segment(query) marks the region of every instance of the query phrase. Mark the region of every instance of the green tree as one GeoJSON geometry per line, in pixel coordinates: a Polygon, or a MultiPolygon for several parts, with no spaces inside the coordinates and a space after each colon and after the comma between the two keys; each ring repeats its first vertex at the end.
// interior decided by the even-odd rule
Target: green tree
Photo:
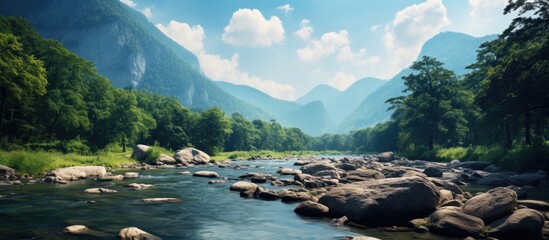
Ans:
{"type": "Polygon", "coordinates": [[[408,93],[410,95],[388,99],[387,102],[392,105],[390,109],[397,108],[400,112],[400,126],[403,131],[410,132],[414,137],[414,141],[420,141],[431,150],[434,148],[435,142],[438,138],[440,144],[452,145],[456,145],[465,134],[467,130],[466,126],[467,122],[464,116],[463,111],[456,106],[456,100],[459,100],[459,86],[458,79],[453,72],[444,68],[442,63],[431,57],[425,56],[421,60],[414,62],[410,68],[416,72],[402,78],[407,88],[402,92],[408,93]],[[453,141],[449,139],[458,139],[453,141]]]}
{"type": "Polygon", "coordinates": [[[11,114],[10,121],[13,125],[13,115],[19,105],[27,105],[37,96],[45,95],[47,82],[46,77],[46,71],[42,62],[33,56],[24,52],[23,47],[18,38],[11,34],[0,33],[0,94],[1,92],[0,102],[1,113],[0,120],[0,140],[4,135],[4,126],[6,110],[10,110],[11,114]]]}
{"type": "Polygon", "coordinates": [[[205,151],[210,154],[214,154],[218,152],[223,150],[224,143],[225,137],[231,133],[231,124],[230,119],[226,118],[223,111],[219,108],[215,107],[205,111],[201,113],[201,117],[198,123],[197,130],[197,147],[205,151]]]}
{"type": "Polygon", "coordinates": [[[255,150],[256,148],[254,145],[260,137],[259,134],[259,130],[255,129],[254,125],[249,121],[244,118],[241,114],[237,113],[233,113],[231,116],[232,122],[232,131],[228,140],[225,145],[227,151],[231,151],[242,150],[246,151],[255,150]]]}

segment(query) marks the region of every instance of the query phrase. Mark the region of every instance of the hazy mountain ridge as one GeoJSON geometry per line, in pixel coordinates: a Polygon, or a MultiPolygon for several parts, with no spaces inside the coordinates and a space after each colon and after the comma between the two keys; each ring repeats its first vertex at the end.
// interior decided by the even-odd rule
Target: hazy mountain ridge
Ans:
{"type": "Polygon", "coordinates": [[[95,63],[96,67],[101,74],[109,78],[115,86],[149,90],[161,94],[176,97],[183,105],[196,109],[203,109],[216,106],[220,107],[228,113],[239,112],[249,119],[269,120],[269,115],[259,108],[238,99],[222,90],[200,72],[196,56],[177,44],[162,33],[140,13],[118,1],[104,1],[96,0],[82,1],[60,0],[32,0],[26,1],[6,0],[0,6],[0,13],[6,15],[21,16],[28,20],[42,36],[58,40],[67,48],[82,57],[95,63]]]}
{"type": "MultiPolygon", "coordinates": [[[[418,57],[419,60],[424,56],[429,56],[434,57],[445,64],[444,67],[454,71],[458,75],[468,73],[466,67],[475,62],[478,48],[482,43],[495,39],[496,35],[491,35],[483,37],[474,37],[462,33],[450,32],[443,32],[433,37],[425,43],[418,57]]],[[[377,123],[389,120],[393,111],[387,111],[389,105],[385,103],[386,99],[403,95],[402,91],[406,88],[403,83],[402,77],[410,74],[411,70],[406,68],[363,100],[359,107],[346,117],[339,127],[339,132],[347,132],[351,130],[363,128],[374,125],[377,123]]]]}

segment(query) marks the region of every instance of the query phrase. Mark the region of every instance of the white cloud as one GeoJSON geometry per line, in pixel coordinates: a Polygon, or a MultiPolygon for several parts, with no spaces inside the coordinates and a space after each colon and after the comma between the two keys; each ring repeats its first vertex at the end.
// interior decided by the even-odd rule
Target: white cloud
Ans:
{"type": "Polygon", "coordinates": [[[297,54],[301,60],[309,62],[319,61],[320,59],[333,54],[337,51],[344,47],[349,45],[348,33],[346,30],[342,30],[339,32],[328,32],[322,35],[319,40],[315,39],[311,40],[306,47],[296,50],[297,54]]]}
{"type": "Polygon", "coordinates": [[[143,9],[139,11],[144,14],[147,18],[151,18],[152,16],[152,11],[151,7],[146,7],[143,9]]]}
{"type": "Polygon", "coordinates": [[[373,32],[377,32],[377,30],[381,27],[383,26],[380,24],[376,24],[378,25],[374,25],[370,27],[370,31],[373,32]]]}
{"type": "Polygon", "coordinates": [[[135,8],[137,6],[137,2],[136,4],[133,0],[121,0],[119,1],[133,8],[135,8]]]}
{"type": "Polygon", "coordinates": [[[292,8],[290,4],[285,4],[285,5],[277,7],[276,10],[279,10],[287,14],[295,9],[293,8],[292,8]]]}
{"type": "Polygon", "coordinates": [[[263,47],[268,47],[273,45],[273,44],[282,42],[285,38],[284,36],[285,32],[280,19],[276,16],[272,16],[269,20],[265,19],[261,12],[256,9],[240,9],[233,13],[233,14],[229,24],[224,29],[222,39],[225,43],[238,46],[263,47]]]}
{"type": "Polygon", "coordinates": [[[295,35],[299,38],[304,40],[308,40],[311,38],[311,34],[315,31],[314,30],[310,25],[310,20],[308,19],[302,19],[300,23],[300,28],[298,31],[294,32],[294,36],[295,35]]]}
{"type": "Polygon", "coordinates": [[[199,25],[191,26],[186,23],[181,23],[173,20],[166,26],[157,23],[156,27],[179,44],[192,52],[198,56],[203,50],[204,46],[203,41],[205,35],[203,27],[199,25]]]}
{"type": "Polygon", "coordinates": [[[394,74],[414,61],[419,53],[425,41],[442,31],[442,29],[451,23],[447,15],[446,9],[441,0],[427,0],[426,2],[409,6],[397,12],[395,18],[385,28],[384,43],[390,55],[391,60],[390,67],[391,74],[394,74]]]}
{"type": "Polygon", "coordinates": [[[250,74],[239,69],[239,55],[236,53],[229,59],[222,58],[221,56],[214,54],[209,54],[205,51],[203,42],[205,37],[204,29],[199,25],[190,26],[186,23],[181,23],[173,20],[166,26],[159,24],[156,25],[158,29],[182,46],[194,53],[198,57],[201,68],[205,75],[212,79],[230,82],[236,84],[242,84],[251,86],[260,90],[276,98],[288,100],[294,100],[296,96],[296,90],[293,86],[286,84],[281,84],[269,79],[265,80],[250,74]]]}
{"type": "Polygon", "coordinates": [[[337,61],[340,62],[351,62],[356,63],[360,62],[362,57],[366,54],[366,49],[362,48],[357,52],[356,53],[352,51],[349,45],[342,47],[337,57],[337,61]]]}
{"type": "Polygon", "coordinates": [[[328,84],[335,88],[340,90],[344,90],[346,89],[354,83],[357,79],[355,75],[343,72],[344,71],[338,71],[335,76],[328,80],[328,84]]]}
{"type": "Polygon", "coordinates": [[[469,11],[469,15],[474,17],[483,16],[489,16],[494,14],[494,12],[498,12],[498,10],[501,15],[503,14],[503,10],[507,4],[507,0],[468,0],[469,4],[472,8],[470,12],[469,11]]]}

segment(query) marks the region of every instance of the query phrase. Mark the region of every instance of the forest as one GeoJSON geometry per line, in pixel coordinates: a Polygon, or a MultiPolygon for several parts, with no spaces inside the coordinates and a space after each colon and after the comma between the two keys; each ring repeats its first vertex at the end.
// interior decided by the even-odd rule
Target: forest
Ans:
{"type": "Polygon", "coordinates": [[[492,161],[513,169],[549,168],[549,149],[547,127],[549,115],[549,43],[549,7],[545,1],[518,1],[508,4],[504,13],[518,12],[518,16],[496,40],[484,43],[478,51],[476,62],[469,66],[470,73],[460,76],[444,67],[444,63],[427,56],[412,64],[413,73],[403,78],[406,88],[403,96],[386,100],[394,111],[392,119],[369,128],[353,131],[347,134],[328,134],[318,137],[307,136],[300,129],[284,127],[276,121],[248,120],[238,113],[227,116],[219,107],[196,112],[181,105],[177,99],[141,90],[122,89],[112,86],[109,80],[97,73],[92,64],[67,50],[58,42],[40,37],[23,18],[0,17],[0,112],[0,147],[4,150],[41,150],[83,154],[92,154],[100,150],[120,146],[123,151],[137,143],[160,146],[172,150],[193,146],[212,154],[224,151],[272,150],[276,151],[333,150],[360,153],[394,151],[402,156],[432,160],[450,160],[455,159],[492,161]]]}

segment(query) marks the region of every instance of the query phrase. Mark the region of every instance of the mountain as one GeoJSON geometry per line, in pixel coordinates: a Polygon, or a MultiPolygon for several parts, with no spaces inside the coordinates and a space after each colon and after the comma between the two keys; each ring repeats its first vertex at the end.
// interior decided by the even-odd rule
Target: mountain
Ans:
{"type": "Polygon", "coordinates": [[[382,85],[387,81],[375,78],[368,77],[358,80],[345,90],[344,91],[340,91],[330,86],[323,84],[319,85],[297,100],[298,103],[305,104],[314,101],[321,101],[324,105],[329,115],[335,124],[340,124],[343,120],[348,115],[359,106],[363,99],[378,88],[378,87],[382,85]]]}
{"type": "Polygon", "coordinates": [[[318,101],[314,101],[305,105],[295,102],[287,101],[274,98],[263,92],[252,87],[244,85],[238,85],[221,81],[216,81],[215,83],[224,90],[236,97],[244,101],[260,108],[272,115],[274,119],[278,120],[282,124],[289,127],[295,127],[299,128],[309,135],[317,136],[334,130],[334,125],[322,102],[318,101]]]}
{"type": "Polygon", "coordinates": [[[249,119],[260,119],[267,120],[270,116],[261,109],[236,98],[221,89],[201,73],[196,56],[173,41],[163,34],[142,14],[127,6],[119,1],[89,0],[4,0],[0,6],[0,15],[21,16],[31,23],[42,36],[60,41],[69,50],[94,63],[99,72],[110,79],[115,86],[126,88],[145,89],[168,96],[174,96],[185,106],[195,109],[202,109],[218,106],[228,113],[239,112],[249,119]]]}
{"type": "MultiPolygon", "coordinates": [[[[453,71],[457,74],[464,74],[469,71],[465,67],[475,62],[478,48],[483,43],[494,39],[498,36],[493,35],[477,38],[465,34],[452,32],[446,32],[436,35],[425,43],[418,57],[419,60],[424,56],[429,56],[434,57],[444,63],[444,67],[453,71]]],[[[407,67],[386,83],[370,94],[363,100],[359,107],[346,117],[339,127],[339,132],[347,132],[351,130],[363,128],[374,125],[377,123],[390,119],[392,111],[387,111],[389,105],[385,103],[386,99],[403,95],[402,91],[406,88],[403,83],[402,77],[413,72],[407,67]]]]}
{"type": "Polygon", "coordinates": [[[328,85],[324,84],[319,84],[321,85],[318,85],[306,94],[295,101],[302,104],[306,104],[315,101],[320,101],[324,103],[330,102],[335,98],[342,92],[328,85]]]}

